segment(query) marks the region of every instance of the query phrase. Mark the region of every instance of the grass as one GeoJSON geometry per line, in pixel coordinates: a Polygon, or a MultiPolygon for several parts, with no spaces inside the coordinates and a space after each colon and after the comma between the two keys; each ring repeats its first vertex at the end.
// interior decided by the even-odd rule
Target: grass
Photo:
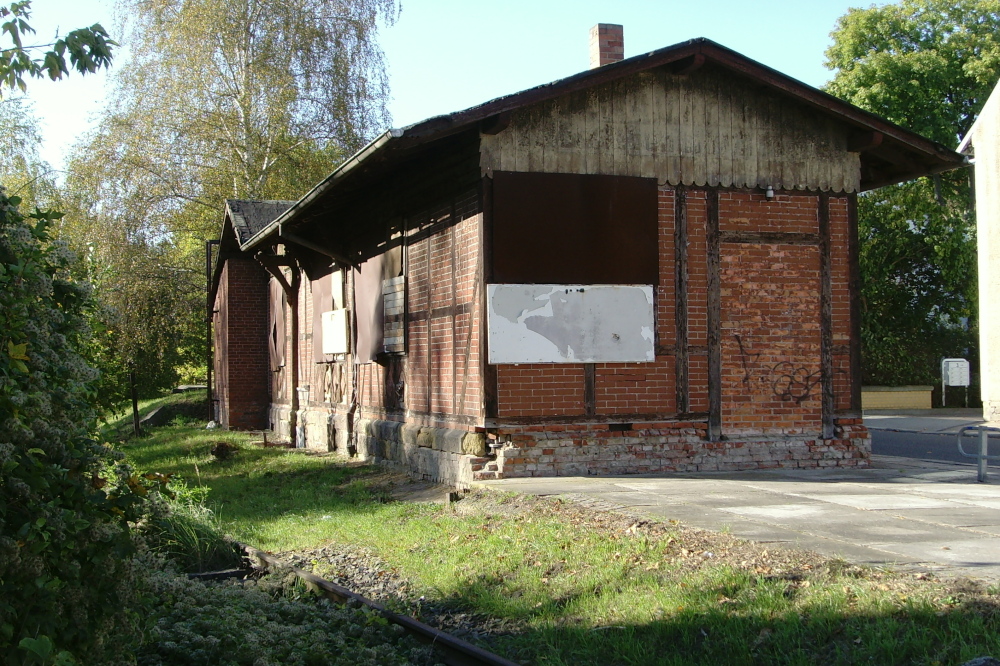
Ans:
{"type": "Polygon", "coordinates": [[[391,500],[388,474],[381,469],[330,456],[253,446],[246,435],[172,424],[124,445],[125,452],[142,469],[181,474],[189,484],[209,488],[209,502],[225,530],[234,538],[268,550],[303,550],[334,542],[370,548],[411,582],[419,595],[472,613],[503,619],[516,631],[491,637],[486,647],[517,661],[551,665],[634,664],[958,664],[980,655],[1000,655],[1000,590],[972,581],[945,582],[863,568],[811,554],[774,551],[732,537],[586,509],[572,504],[499,493],[476,493],[449,508],[391,500]],[[210,452],[219,440],[241,447],[231,459],[219,461],[210,452]]]}

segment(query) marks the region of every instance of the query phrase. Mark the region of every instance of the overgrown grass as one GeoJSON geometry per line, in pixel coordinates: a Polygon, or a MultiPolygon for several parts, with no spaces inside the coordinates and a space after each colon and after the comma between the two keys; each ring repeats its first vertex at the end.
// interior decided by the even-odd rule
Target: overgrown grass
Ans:
{"type": "Polygon", "coordinates": [[[1000,599],[994,590],[975,583],[948,584],[859,568],[813,556],[772,553],[725,535],[711,535],[668,525],[647,525],[553,501],[531,500],[512,495],[486,494],[459,502],[455,512],[441,506],[391,501],[384,471],[333,457],[250,445],[248,435],[169,425],[124,446],[140,468],[180,474],[192,485],[209,488],[209,502],[227,532],[235,538],[269,550],[308,549],[331,541],[370,548],[406,576],[425,597],[476,613],[507,619],[517,630],[513,635],[493,636],[488,647],[513,659],[538,664],[849,664],[957,664],[983,654],[1000,655],[1000,599]],[[230,460],[215,460],[210,451],[218,440],[241,447],[230,460]]]}

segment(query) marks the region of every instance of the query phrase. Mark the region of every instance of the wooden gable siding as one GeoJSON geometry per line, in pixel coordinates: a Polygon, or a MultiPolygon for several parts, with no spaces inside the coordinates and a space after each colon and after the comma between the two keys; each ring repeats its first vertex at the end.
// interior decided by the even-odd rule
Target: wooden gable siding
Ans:
{"type": "Polygon", "coordinates": [[[807,107],[708,64],[691,75],[675,75],[662,70],[649,71],[511,112],[510,126],[496,135],[482,135],[480,164],[483,175],[498,171],[531,171],[652,177],[672,185],[828,190],[851,193],[860,189],[860,155],[847,151],[848,128],[807,107]]]}

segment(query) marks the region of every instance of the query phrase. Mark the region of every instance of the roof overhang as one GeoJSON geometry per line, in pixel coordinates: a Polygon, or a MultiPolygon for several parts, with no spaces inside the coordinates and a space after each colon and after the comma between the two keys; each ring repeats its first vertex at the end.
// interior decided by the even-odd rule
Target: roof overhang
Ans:
{"type": "Polygon", "coordinates": [[[507,114],[520,108],[655,68],[666,67],[677,73],[689,73],[708,62],[753,80],[765,87],[808,106],[853,128],[849,147],[861,157],[861,190],[867,190],[957,168],[968,163],[963,156],[942,145],[759,63],[705,38],[698,38],[506,96],[454,113],[433,117],[405,128],[386,131],[352,156],[281,215],[242,244],[246,250],[290,231],[312,207],[367,165],[378,163],[384,168],[422,146],[465,131],[495,132],[504,127],[507,114]]]}

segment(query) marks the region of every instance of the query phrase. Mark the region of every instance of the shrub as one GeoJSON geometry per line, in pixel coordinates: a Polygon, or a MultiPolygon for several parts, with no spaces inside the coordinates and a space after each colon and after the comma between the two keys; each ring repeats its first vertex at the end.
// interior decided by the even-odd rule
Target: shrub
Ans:
{"type": "Polygon", "coordinates": [[[334,606],[325,601],[299,598],[292,583],[294,575],[271,574],[258,582],[209,584],[186,580],[166,573],[156,573],[152,580],[155,593],[161,602],[152,618],[154,624],[148,632],[149,639],[137,656],[141,666],[199,665],[230,666],[249,664],[256,666],[301,666],[314,665],[375,666],[432,665],[436,663],[432,649],[421,645],[398,626],[369,610],[334,606]]]}
{"type": "Polygon", "coordinates": [[[204,503],[209,489],[202,487],[189,488],[181,479],[174,477],[169,479],[169,489],[153,493],[149,516],[142,524],[139,533],[149,550],[164,557],[182,570],[188,572],[200,572],[223,569],[238,566],[242,556],[235,542],[225,536],[216,516],[204,503]]]}
{"type": "Polygon", "coordinates": [[[80,661],[96,665],[129,649],[130,609],[134,602],[130,556],[133,550],[127,521],[137,519],[149,482],[133,475],[127,467],[116,467],[113,454],[92,439],[96,422],[94,383],[98,374],[83,358],[90,332],[86,316],[90,301],[89,287],[67,278],[72,255],[64,245],[50,239],[49,229],[59,213],[37,211],[25,217],[18,210],[19,200],[0,191],[0,662],[7,664],[80,661]]]}

